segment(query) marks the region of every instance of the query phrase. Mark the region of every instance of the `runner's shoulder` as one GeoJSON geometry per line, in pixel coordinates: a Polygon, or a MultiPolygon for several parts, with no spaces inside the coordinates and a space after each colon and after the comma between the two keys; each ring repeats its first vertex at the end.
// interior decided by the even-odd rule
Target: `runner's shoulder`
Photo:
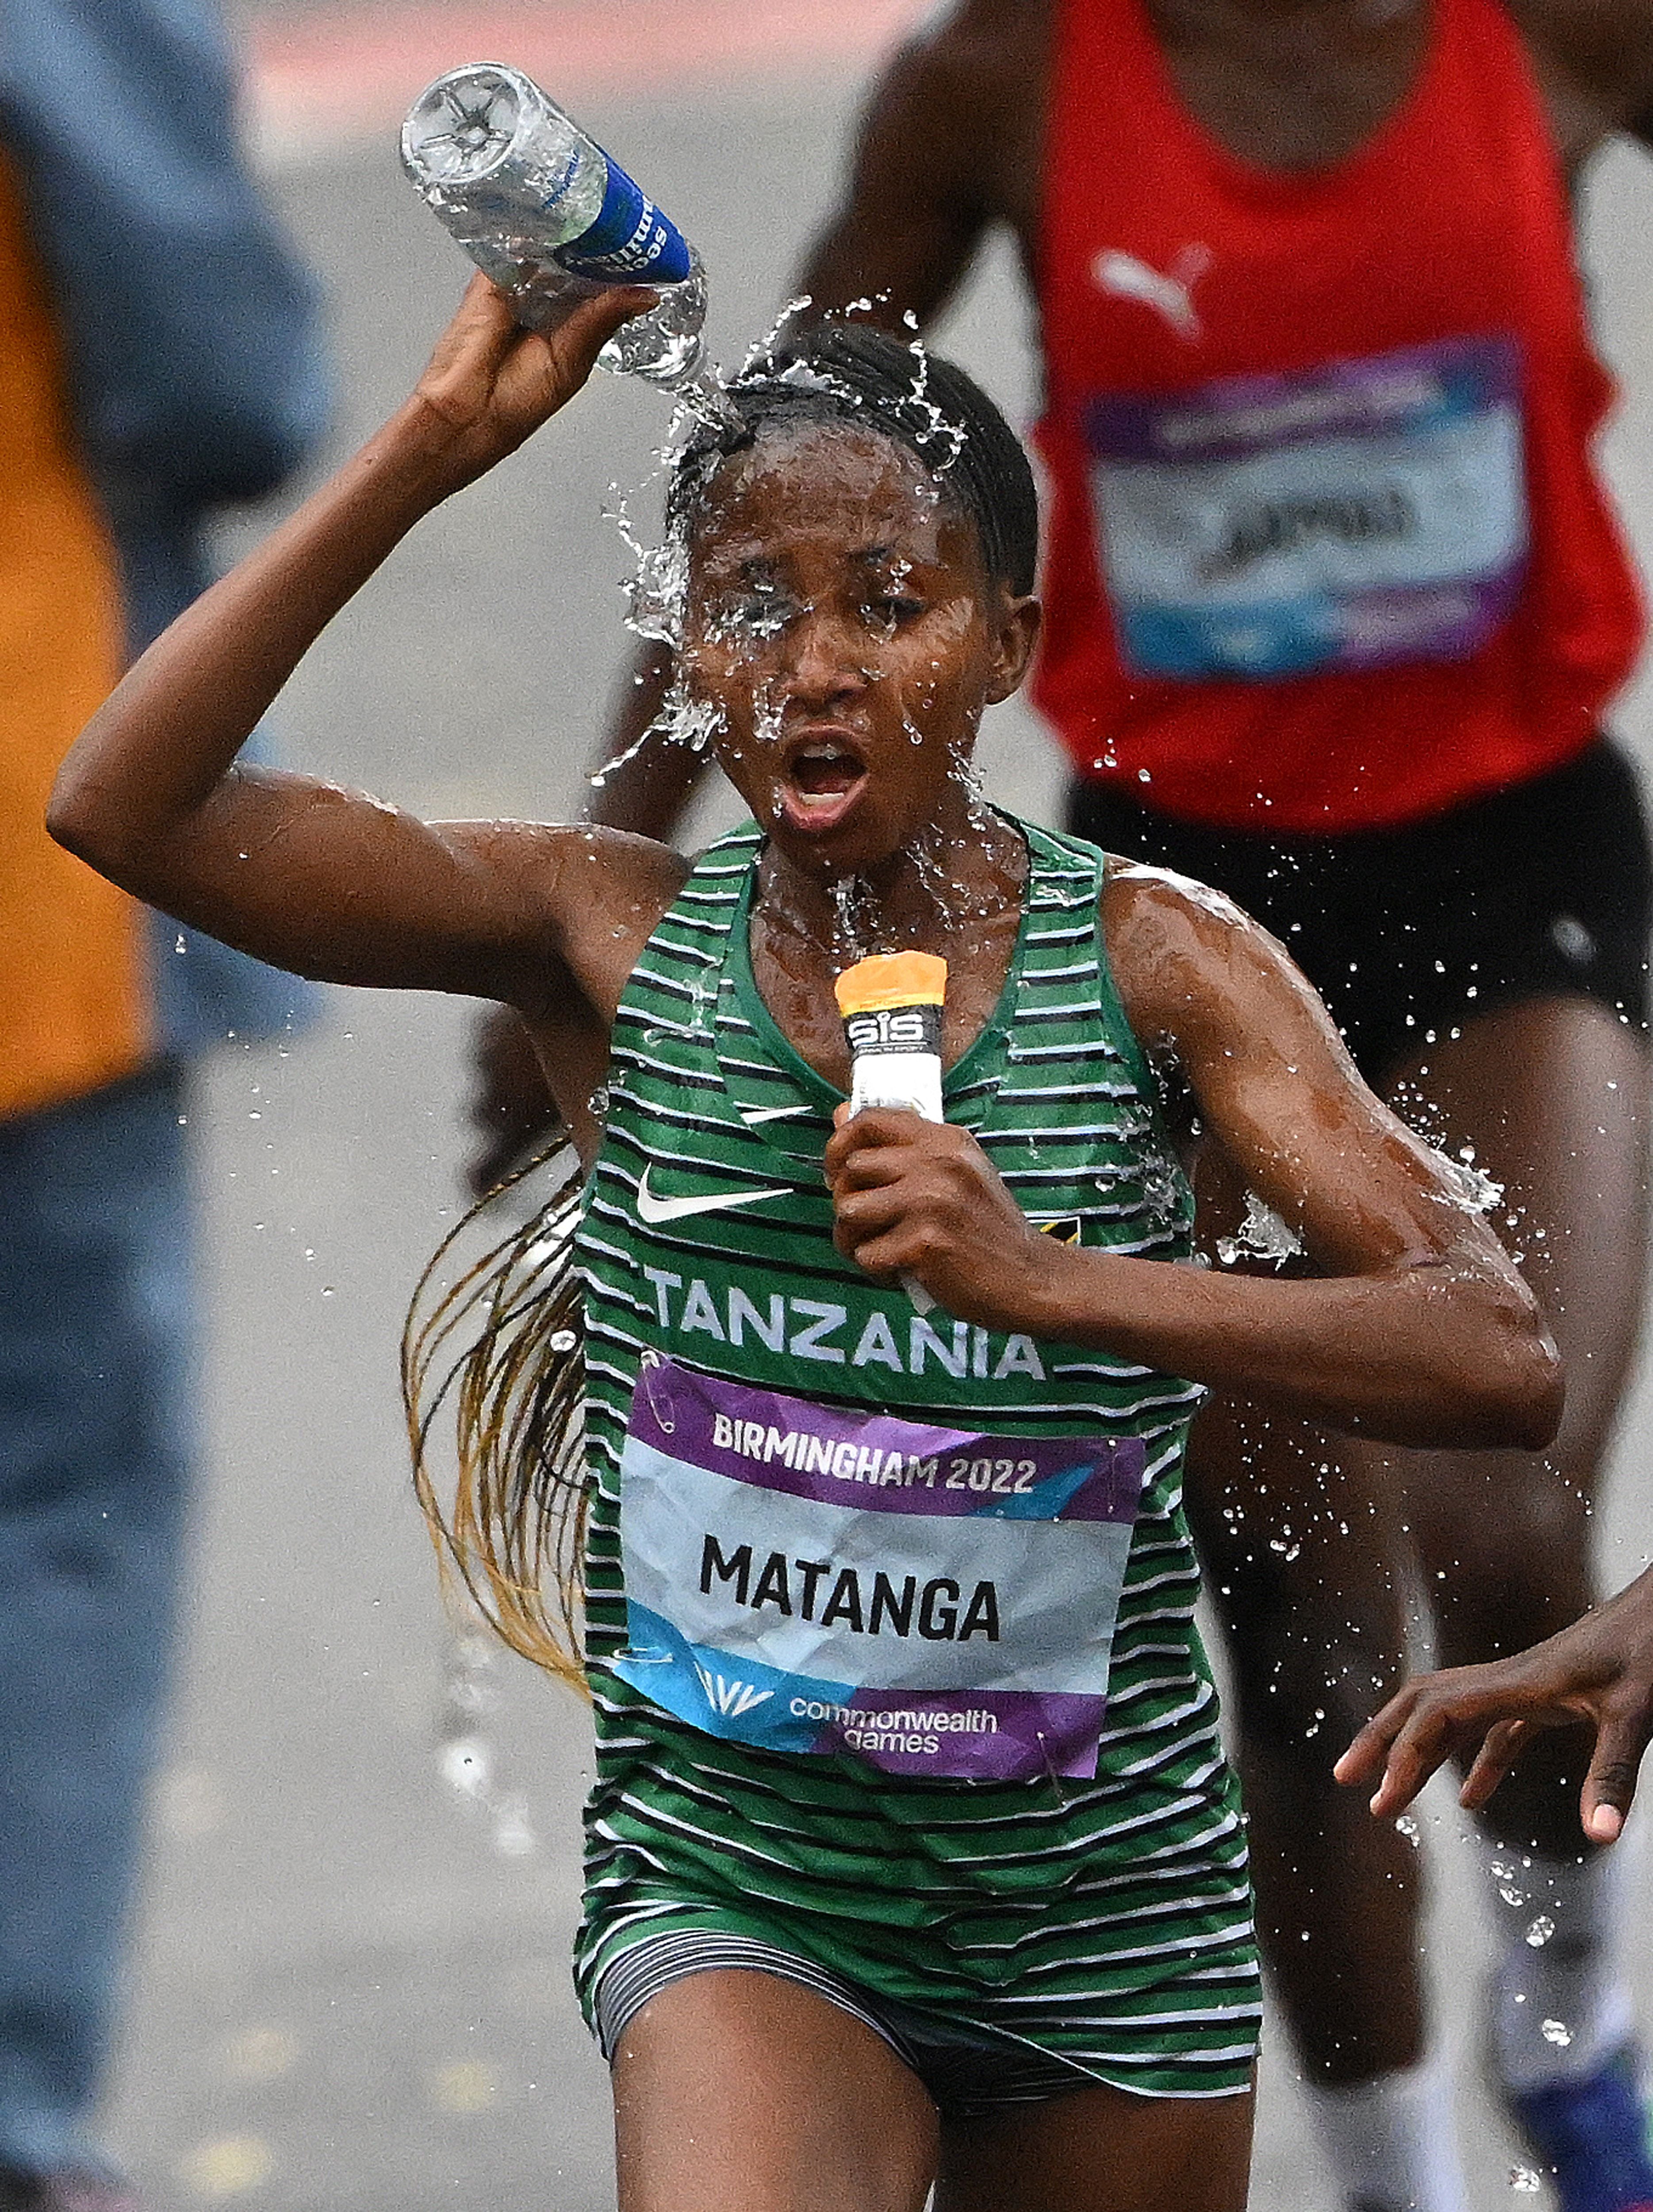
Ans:
{"type": "Polygon", "coordinates": [[[1052,0],[949,0],[922,21],[898,53],[892,74],[899,73],[909,96],[933,102],[951,118],[989,119],[1013,105],[1031,78],[1042,78],[1050,30],[1052,0]]]}
{"type": "Polygon", "coordinates": [[[507,817],[448,820],[431,825],[453,848],[465,850],[479,864],[514,877],[521,885],[557,883],[581,899],[594,895],[659,900],[669,906],[693,865],[671,848],[647,836],[598,824],[550,823],[507,817]]]}
{"type": "Polygon", "coordinates": [[[582,824],[566,827],[558,833],[558,869],[565,902],[611,915],[619,925],[618,935],[646,937],[678,898],[695,865],[675,849],[650,837],[602,825],[582,824]]]}
{"type": "Polygon", "coordinates": [[[1237,929],[1251,930],[1257,927],[1229,895],[1168,867],[1110,853],[1107,854],[1101,906],[1111,946],[1115,933],[1136,935],[1149,943],[1187,944],[1191,936],[1215,942],[1237,929]]]}
{"type": "Polygon", "coordinates": [[[1289,994],[1304,988],[1279,942],[1225,893],[1170,869],[1109,854],[1101,906],[1109,962],[1128,1021],[1146,1045],[1183,1038],[1193,1028],[1231,1017],[1234,991],[1243,975],[1273,991],[1285,978],[1289,994]]]}
{"type": "Polygon", "coordinates": [[[1531,54],[1564,155],[1571,162],[1583,157],[1602,136],[1613,131],[1629,131],[1646,140],[1653,132],[1653,0],[1504,0],[1531,54]]]}
{"type": "Polygon", "coordinates": [[[609,1016],[641,946],[676,899],[692,866],[682,855],[649,838],[598,825],[549,823],[508,818],[444,822],[431,825],[436,835],[493,884],[499,896],[515,904],[524,945],[540,942],[565,963],[594,1005],[609,1016]]]}

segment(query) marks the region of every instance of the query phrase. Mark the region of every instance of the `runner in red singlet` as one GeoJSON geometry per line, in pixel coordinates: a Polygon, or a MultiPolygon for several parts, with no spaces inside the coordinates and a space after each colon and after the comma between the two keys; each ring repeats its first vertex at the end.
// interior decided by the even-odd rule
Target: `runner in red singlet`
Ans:
{"type": "Polygon", "coordinates": [[[1562,179],[1526,56],[1505,15],[1486,0],[1440,0],[1407,95],[1372,136],[1329,168],[1280,174],[1237,157],[1188,112],[1139,6],[1070,4],[1058,15],[1037,268],[1048,402],[1040,439],[1053,493],[1048,560],[1054,592],[1036,697],[1081,774],[1182,820],[1289,836],[1392,828],[1559,768],[1581,753],[1631,668],[1641,631],[1637,592],[1588,451],[1610,394],[1584,330],[1562,179]]]}
{"type": "MultiPolygon", "coordinates": [[[[1330,1760],[1400,1671],[1402,1638],[1391,1514],[1413,1530],[1447,1661],[1481,1661],[1554,1632],[1587,1605],[1586,1516],[1634,1341],[1644,1261],[1647,847],[1633,776],[1597,730],[1638,644],[1636,591],[1589,453],[1609,390],[1587,337],[1565,196],[1582,162],[1613,131],[1653,140],[1653,4],[1631,0],[955,0],[894,61],[872,97],[847,198],[800,277],[818,309],[873,295],[890,327],[939,313],[993,224],[1013,232],[1039,308],[1049,398],[1041,435],[1054,492],[1040,701],[1075,762],[1069,826],[1225,888],[1279,933],[1331,1004],[1367,1077],[1497,1181],[1568,1362],[1570,1407],[1551,1454],[1414,1456],[1386,1473],[1355,1444],[1218,1407],[1201,1424],[1193,1504],[1212,1583],[1226,1607],[1259,1888],[1274,1970],[1347,2206],[1454,2212],[1465,2203],[1440,2076],[1424,2063],[1413,1848],[1334,1790],[1330,1760]],[[1234,1472],[1264,1462],[1279,1526],[1243,1518],[1234,1472]]],[[[1632,2072],[1638,2052],[1611,1952],[1611,1880],[1577,1826],[1583,1754],[1563,1734],[1534,1748],[1484,1812],[1502,1960],[1490,1997],[1490,2048],[1513,2114],[1558,2179],[1564,2212],[1620,2212],[1653,2202],[1632,2072]]],[[[605,820],[658,829],[690,780],[682,751],[642,756],[602,793],[605,820]]]]}

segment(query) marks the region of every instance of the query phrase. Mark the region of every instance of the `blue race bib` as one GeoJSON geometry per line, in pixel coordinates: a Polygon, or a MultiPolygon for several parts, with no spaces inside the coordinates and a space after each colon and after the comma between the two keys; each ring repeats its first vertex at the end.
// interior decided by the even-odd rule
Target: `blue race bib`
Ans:
{"type": "Polygon", "coordinates": [[[1142,1486],[1146,1454],[1140,1438],[1017,1438],[953,1431],[712,1378],[649,1354],[638,1379],[622,1463],[621,1534],[629,1644],[615,1671],[657,1704],[711,1735],[792,1753],[855,1754],[889,1772],[1001,1780],[1094,1776],[1117,1607],[1142,1486]]]}
{"type": "Polygon", "coordinates": [[[1528,542],[1517,350],[1512,339],[1455,339],[1279,375],[1227,377],[1174,397],[1115,395],[1095,398],[1084,413],[1097,533],[1124,665],[1131,673],[1187,679],[1286,678],[1315,671],[1462,659],[1476,651],[1510,613],[1523,580],[1528,542]]]}

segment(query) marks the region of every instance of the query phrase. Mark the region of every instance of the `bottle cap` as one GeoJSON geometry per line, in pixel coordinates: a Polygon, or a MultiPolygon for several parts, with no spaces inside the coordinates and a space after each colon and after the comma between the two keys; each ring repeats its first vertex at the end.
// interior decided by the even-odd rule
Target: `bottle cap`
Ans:
{"type": "Polygon", "coordinates": [[[944,1003],[948,965],[939,956],[915,952],[868,956],[840,974],[835,981],[835,992],[841,1015],[847,1020],[854,1015],[926,1005],[939,1006],[944,1003]]]}

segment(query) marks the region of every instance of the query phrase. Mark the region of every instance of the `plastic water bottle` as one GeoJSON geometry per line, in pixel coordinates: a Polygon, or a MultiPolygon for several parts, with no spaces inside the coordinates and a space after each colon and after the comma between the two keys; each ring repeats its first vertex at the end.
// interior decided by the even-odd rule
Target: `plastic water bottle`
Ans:
{"type": "Polygon", "coordinates": [[[428,87],[410,108],[401,134],[402,163],[420,194],[471,259],[510,299],[524,327],[544,332],[557,328],[579,302],[618,283],[659,286],[659,305],[622,326],[599,356],[600,366],[678,392],[694,386],[720,391],[704,363],[702,335],[707,291],[700,258],[674,225],[622,169],[526,75],[503,64],[476,63],[449,70],[428,87]]]}

